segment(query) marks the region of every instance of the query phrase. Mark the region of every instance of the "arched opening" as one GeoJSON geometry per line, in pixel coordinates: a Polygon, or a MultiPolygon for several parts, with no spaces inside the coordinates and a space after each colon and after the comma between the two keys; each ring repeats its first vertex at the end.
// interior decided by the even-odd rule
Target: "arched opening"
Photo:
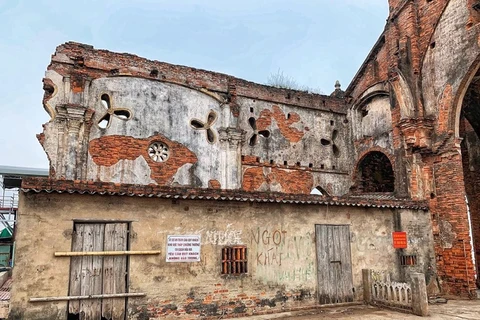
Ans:
{"type": "Polygon", "coordinates": [[[322,187],[318,186],[314,188],[313,188],[310,194],[312,195],[329,196],[328,194],[322,187]]]}
{"type": "MultiPolygon", "coordinates": [[[[470,233],[472,240],[472,253],[477,273],[478,275],[480,271],[480,176],[480,80],[480,71],[476,71],[467,88],[461,106],[461,111],[457,119],[458,123],[457,131],[459,136],[462,140],[461,145],[462,163],[467,206],[470,226],[470,233]]],[[[477,276],[477,287],[480,287],[480,282],[477,276]]]]}
{"type": "Polygon", "coordinates": [[[356,192],[363,193],[375,193],[379,192],[383,193],[388,192],[394,192],[394,174],[392,164],[386,155],[378,151],[373,151],[366,154],[360,161],[357,167],[356,184],[356,192]]]}

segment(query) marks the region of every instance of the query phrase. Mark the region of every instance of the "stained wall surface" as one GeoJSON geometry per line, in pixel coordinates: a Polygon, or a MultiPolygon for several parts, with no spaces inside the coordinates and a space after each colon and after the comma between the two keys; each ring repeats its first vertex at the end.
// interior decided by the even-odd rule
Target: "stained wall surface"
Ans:
{"type": "Polygon", "coordinates": [[[382,153],[392,167],[394,184],[388,196],[413,200],[428,201],[437,258],[435,280],[446,294],[475,295],[479,244],[478,240],[479,218],[475,194],[476,173],[471,170],[478,146],[473,131],[480,132],[480,116],[478,110],[479,89],[471,90],[478,83],[480,18],[477,0],[389,1],[390,11],[384,30],[346,91],[329,96],[263,86],[222,74],[143,59],[133,55],[115,53],[72,42],[58,46],[46,73],[44,107],[52,118],[38,137],[50,160],[52,178],[62,179],[236,190],[309,194],[315,187],[319,193],[336,196],[361,192],[362,162],[374,153],[382,153]],[[462,133],[462,114],[468,116],[467,134],[462,133]]]}
{"type": "Polygon", "coordinates": [[[176,314],[184,317],[219,316],[223,314],[251,314],[317,304],[317,274],[325,271],[317,269],[315,241],[315,224],[349,225],[353,283],[352,293],[356,302],[362,299],[362,268],[390,271],[392,279],[407,279],[410,272],[425,272],[428,278],[435,267],[429,212],[407,209],[385,209],[331,206],[274,204],[210,201],[174,200],[132,197],[46,193],[22,193],[19,213],[16,252],[16,266],[13,273],[14,283],[11,304],[11,319],[61,319],[66,317],[66,302],[28,302],[33,297],[68,296],[70,258],[53,257],[56,251],[71,251],[74,221],[131,221],[130,250],[160,250],[162,254],[151,256],[130,256],[129,261],[129,291],[147,293],[145,298],[129,298],[128,303],[129,319],[144,319],[176,314]],[[166,262],[166,239],[168,235],[199,235],[201,239],[201,258],[199,262],[183,263],[166,262]],[[248,249],[248,273],[237,276],[221,275],[221,248],[242,244],[248,249]],[[408,232],[408,247],[403,254],[417,254],[418,262],[416,266],[400,266],[396,250],[392,247],[392,234],[394,230],[408,232]],[[29,236],[34,229],[37,237],[29,236]]]}
{"type": "Polygon", "coordinates": [[[239,189],[250,191],[272,191],[309,194],[315,187],[320,187],[331,195],[342,195],[347,193],[352,183],[349,176],[353,170],[351,134],[348,124],[346,102],[340,98],[270,87],[252,83],[226,75],[148,60],[130,55],[97,50],[90,46],[70,42],[58,47],[44,78],[44,107],[53,119],[44,125],[44,132],[38,136],[50,160],[52,177],[70,180],[85,180],[148,185],[183,186],[206,188],[239,189]],[[298,180],[304,181],[303,185],[296,185],[298,180]]]}
{"type": "MultiPolygon", "coordinates": [[[[478,109],[479,92],[475,87],[478,80],[480,19],[478,1],[470,0],[401,1],[389,0],[389,14],[385,28],[345,93],[351,100],[351,114],[353,120],[358,119],[358,110],[363,110],[365,104],[372,103],[376,97],[389,97],[391,113],[391,130],[389,139],[377,132],[367,139],[359,134],[361,126],[359,121],[352,121],[356,146],[365,147],[365,151],[357,152],[357,160],[366,151],[381,151],[391,158],[395,174],[395,194],[415,199],[428,201],[431,212],[437,257],[438,275],[445,293],[469,296],[475,295],[478,259],[472,254],[479,251],[479,244],[472,237],[478,230],[478,212],[474,197],[475,174],[466,165],[478,146],[472,144],[472,131],[467,136],[461,135],[462,116],[466,117],[478,135],[480,116],[478,109]],[[455,272],[462,268],[470,271],[462,275],[455,272]],[[461,257],[458,253],[464,251],[465,255],[461,257]]],[[[376,123],[374,131],[383,125],[376,123]]]]}

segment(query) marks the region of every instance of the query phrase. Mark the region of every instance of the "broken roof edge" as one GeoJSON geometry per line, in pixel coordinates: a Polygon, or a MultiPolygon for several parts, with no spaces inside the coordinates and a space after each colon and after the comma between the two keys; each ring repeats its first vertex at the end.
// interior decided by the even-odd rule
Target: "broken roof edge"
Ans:
{"type": "Polygon", "coordinates": [[[97,49],[90,45],[70,41],[57,46],[47,70],[55,70],[54,64],[75,65],[77,60],[82,60],[81,67],[76,66],[76,71],[85,76],[85,69],[92,69],[97,76],[102,73],[106,77],[116,77],[109,73],[113,70],[118,70],[118,76],[131,76],[170,83],[179,84],[184,81],[189,87],[210,90],[214,92],[234,93],[237,97],[244,97],[288,105],[305,108],[315,109],[343,114],[347,113],[347,106],[345,98],[332,97],[325,94],[319,94],[301,90],[282,88],[254,82],[223,73],[209,70],[144,58],[131,53],[123,53],[111,51],[104,49],[97,49]],[[205,75],[204,79],[199,79],[198,75],[205,75]],[[156,71],[156,77],[151,74],[152,70],[156,71]],[[98,61],[93,60],[98,57],[98,61]],[[186,77],[187,73],[191,75],[186,77]]]}
{"type": "Polygon", "coordinates": [[[21,192],[50,193],[87,194],[93,195],[122,196],[156,198],[160,198],[178,200],[210,200],[267,203],[301,204],[343,206],[350,206],[380,208],[409,209],[428,211],[428,206],[427,202],[408,199],[384,199],[362,198],[357,195],[354,197],[346,196],[338,197],[298,194],[290,194],[274,192],[249,192],[240,190],[210,189],[182,187],[175,187],[151,185],[143,185],[123,184],[97,181],[61,180],[34,177],[36,178],[27,178],[22,181],[21,192]]]}

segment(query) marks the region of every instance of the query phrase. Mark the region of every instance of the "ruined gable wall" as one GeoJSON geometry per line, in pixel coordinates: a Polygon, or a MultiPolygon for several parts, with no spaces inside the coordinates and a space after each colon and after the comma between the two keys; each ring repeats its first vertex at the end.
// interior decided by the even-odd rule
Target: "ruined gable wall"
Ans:
{"type": "Polygon", "coordinates": [[[309,193],[317,184],[325,188],[339,176],[340,181],[330,188],[333,196],[347,193],[351,183],[347,177],[352,165],[349,155],[351,143],[344,99],[259,85],[222,74],[147,60],[133,55],[114,53],[75,43],[67,43],[58,47],[44,79],[45,94],[44,105],[53,118],[38,137],[50,159],[52,177],[70,179],[95,180],[124,183],[172,185],[234,189],[243,188],[250,191],[268,190],[293,193],[309,193]],[[264,177],[268,168],[261,163],[272,161],[291,168],[280,168],[274,182],[266,181],[255,187],[245,182],[244,175],[264,177]],[[254,165],[263,171],[259,176],[241,161],[242,154],[262,159],[254,165]],[[306,175],[312,182],[308,188],[298,188],[288,177],[306,175]],[[325,123],[319,126],[320,117],[325,123]],[[153,160],[152,154],[161,157],[153,160]],[[322,149],[322,142],[329,145],[322,149]],[[316,149],[323,150],[317,155],[316,149]]]}

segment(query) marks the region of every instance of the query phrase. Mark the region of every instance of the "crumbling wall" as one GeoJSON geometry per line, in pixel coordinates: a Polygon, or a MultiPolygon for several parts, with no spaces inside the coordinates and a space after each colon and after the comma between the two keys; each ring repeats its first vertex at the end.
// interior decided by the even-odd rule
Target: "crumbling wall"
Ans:
{"type": "MultiPolygon", "coordinates": [[[[395,159],[395,188],[397,195],[428,200],[431,207],[439,274],[444,292],[465,295],[473,293],[475,273],[472,260],[465,188],[469,189],[469,178],[464,179],[462,165],[466,161],[461,155],[459,127],[461,110],[465,93],[478,68],[479,46],[478,41],[480,14],[474,6],[478,2],[471,0],[401,1],[391,0],[389,15],[385,29],[346,92],[350,99],[352,119],[355,119],[355,110],[372,90],[383,91],[390,98],[392,127],[391,134],[392,146],[380,151],[395,159]],[[455,272],[462,268],[466,269],[464,273],[455,272]]],[[[354,132],[360,132],[360,125],[353,126],[354,132]]],[[[360,138],[358,134],[354,134],[356,140],[360,138]]],[[[357,158],[362,155],[357,152],[357,158]]]]}
{"type": "Polygon", "coordinates": [[[422,71],[422,87],[426,115],[436,117],[433,146],[435,153],[432,158],[423,160],[433,162],[435,187],[434,201],[431,201],[431,210],[435,217],[434,222],[434,229],[438,230],[437,241],[437,253],[439,257],[440,272],[444,277],[446,290],[455,293],[469,291],[475,288],[474,279],[476,272],[472,258],[472,242],[469,235],[470,227],[467,215],[466,191],[468,180],[464,180],[459,134],[460,122],[460,111],[464,94],[470,82],[469,78],[475,74],[475,63],[480,53],[478,42],[478,30],[479,14],[472,8],[473,1],[449,1],[441,17],[438,21],[423,62],[422,71]],[[454,274],[459,265],[463,265],[470,272],[462,274],[454,274]],[[458,279],[462,279],[466,283],[462,289],[457,285],[458,279]]]}
{"type": "Polygon", "coordinates": [[[353,165],[351,155],[352,151],[351,132],[349,125],[349,121],[345,112],[332,113],[314,108],[303,108],[282,104],[274,104],[264,101],[241,98],[237,101],[243,106],[239,117],[240,125],[246,130],[246,142],[242,148],[243,180],[243,186],[245,190],[254,191],[282,191],[299,189],[303,193],[310,193],[314,187],[319,186],[331,195],[341,195],[347,193],[351,182],[349,174],[353,165]]]}
{"type": "Polygon", "coordinates": [[[58,47],[44,79],[44,106],[53,119],[44,126],[44,132],[38,136],[50,160],[52,177],[70,179],[207,188],[242,189],[251,191],[266,190],[293,193],[310,193],[314,187],[320,186],[333,195],[347,194],[351,181],[348,176],[353,166],[350,155],[352,148],[344,99],[259,85],[217,73],[147,60],[131,55],[114,53],[75,43],[67,43],[58,47]],[[301,175],[312,181],[307,188],[297,188],[289,181],[292,174],[295,178],[301,175]],[[253,184],[247,181],[256,173],[255,168],[263,168],[265,183],[253,184]],[[274,182],[267,182],[271,165],[276,166],[274,182]],[[242,155],[258,158],[255,164],[242,162],[242,155]]]}

